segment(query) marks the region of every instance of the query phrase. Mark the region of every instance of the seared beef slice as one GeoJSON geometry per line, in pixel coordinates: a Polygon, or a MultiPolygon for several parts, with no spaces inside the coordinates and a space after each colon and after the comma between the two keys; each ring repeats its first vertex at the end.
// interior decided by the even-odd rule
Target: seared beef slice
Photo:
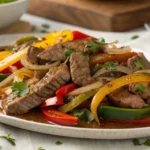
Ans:
{"type": "MultiPolygon", "coordinates": [[[[134,71],[136,71],[144,69],[150,69],[150,64],[148,60],[147,60],[143,54],[144,53],[138,53],[137,56],[135,56],[131,58],[128,59],[127,63],[129,68],[133,70],[134,71]],[[137,67],[135,64],[135,62],[138,62],[143,65],[143,68],[137,67]]],[[[136,88],[136,85],[139,83],[132,83],[134,84],[130,84],[129,87],[129,91],[133,93],[138,95],[144,99],[148,99],[146,98],[150,97],[150,89],[147,83],[147,85],[144,85],[146,88],[145,92],[143,93],[136,88]]]]}
{"type": "Polygon", "coordinates": [[[43,51],[43,49],[42,48],[38,48],[36,47],[30,46],[27,53],[27,56],[30,62],[34,64],[38,64],[38,62],[37,55],[43,51]]]}
{"type": "Polygon", "coordinates": [[[134,95],[129,92],[128,92],[127,88],[122,88],[118,89],[112,92],[108,95],[109,98],[112,102],[113,103],[117,106],[121,107],[130,108],[142,108],[148,106],[142,98],[138,95],[134,95]]]}
{"type": "Polygon", "coordinates": [[[74,41],[69,41],[64,43],[60,43],[52,46],[38,55],[40,61],[46,61],[50,62],[57,61],[64,61],[65,59],[65,52],[70,48],[72,48],[76,50],[77,51],[83,51],[89,53],[90,53],[90,47],[89,47],[86,45],[90,42],[92,42],[96,40],[94,39],[90,37],[90,38],[76,40],[74,41]]]}
{"type": "Polygon", "coordinates": [[[91,76],[90,74],[90,70],[89,63],[85,56],[84,56],[79,52],[75,52],[71,54],[70,60],[70,64],[71,76],[74,83],[82,86],[89,84],[93,82],[94,82],[94,80],[91,76]]]}
{"type": "Polygon", "coordinates": [[[134,57],[128,59],[127,64],[130,69],[134,72],[142,69],[150,69],[150,64],[143,54],[144,53],[138,53],[136,57],[135,55],[134,57]],[[143,65],[143,68],[139,67],[136,67],[138,66],[134,64],[137,62],[138,62],[143,65]]]}
{"type": "Polygon", "coordinates": [[[14,95],[12,94],[4,99],[3,100],[3,106],[7,114],[22,114],[27,112],[31,109],[38,106],[45,100],[49,97],[54,96],[56,90],[67,83],[70,79],[70,75],[69,70],[66,64],[64,64],[62,65],[53,69],[50,69],[48,73],[46,74],[44,78],[41,79],[41,80],[31,87],[30,88],[30,93],[27,95],[23,97],[14,97],[14,95]]]}

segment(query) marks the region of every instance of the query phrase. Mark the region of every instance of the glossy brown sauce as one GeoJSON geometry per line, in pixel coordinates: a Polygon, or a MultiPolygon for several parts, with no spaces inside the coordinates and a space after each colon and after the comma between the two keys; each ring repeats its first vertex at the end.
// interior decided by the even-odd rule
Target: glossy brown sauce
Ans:
{"type": "MultiPolygon", "coordinates": [[[[146,127],[149,125],[142,125],[128,124],[113,122],[112,122],[105,120],[101,120],[101,125],[99,125],[95,122],[93,122],[89,124],[87,124],[87,123],[83,121],[79,121],[78,127],[89,128],[98,128],[113,129],[131,128],[146,127]]],[[[50,124],[42,115],[41,110],[38,108],[34,108],[36,109],[33,109],[29,112],[25,114],[19,115],[12,115],[15,117],[26,120],[31,121],[37,122],[41,123],[50,124]]],[[[0,108],[0,113],[3,113],[4,115],[4,110],[3,112],[2,108],[0,108]]]]}

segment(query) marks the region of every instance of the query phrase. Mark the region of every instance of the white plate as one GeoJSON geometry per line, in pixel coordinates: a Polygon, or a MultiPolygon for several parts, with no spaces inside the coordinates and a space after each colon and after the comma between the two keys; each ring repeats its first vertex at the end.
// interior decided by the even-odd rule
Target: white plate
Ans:
{"type": "MultiPolygon", "coordinates": [[[[45,124],[28,121],[0,114],[0,122],[5,124],[20,128],[36,132],[44,133],[49,134],[57,135],[62,136],[75,137],[79,138],[98,139],[123,139],[136,138],[150,136],[150,127],[137,128],[125,129],[89,129],[85,128],[69,127],[62,126],[56,125],[45,124]]],[[[6,35],[4,36],[0,36],[0,45],[2,45],[5,43],[12,42],[10,41],[16,40],[14,39],[23,35],[6,35]]],[[[145,56],[150,58],[150,53],[148,52],[144,52],[145,56]]],[[[139,51],[138,49],[134,49],[135,51],[139,51]]]]}

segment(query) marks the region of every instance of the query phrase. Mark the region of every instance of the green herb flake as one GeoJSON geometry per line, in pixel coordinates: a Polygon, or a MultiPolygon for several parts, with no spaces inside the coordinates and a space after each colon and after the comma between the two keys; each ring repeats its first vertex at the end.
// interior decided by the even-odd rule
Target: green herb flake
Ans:
{"type": "Polygon", "coordinates": [[[36,150],[46,150],[44,148],[40,147],[36,150]]]}
{"type": "Polygon", "coordinates": [[[132,141],[135,146],[141,145],[140,140],[138,139],[133,139],[132,141]]]}
{"type": "Polygon", "coordinates": [[[101,44],[105,44],[105,39],[104,38],[100,38],[96,41],[101,44]]]}
{"type": "Polygon", "coordinates": [[[145,93],[146,89],[146,88],[143,84],[137,83],[139,84],[135,84],[137,85],[135,86],[137,90],[138,90],[143,93],[145,93]]]}
{"type": "Polygon", "coordinates": [[[43,29],[39,31],[42,33],[49,33],[47,30],[43,29]]]}
{"type": "Polygon", "coordinates": [[[113,70],[117,70],[116,65],[112,62],[106,62],[105,61],[104,66],[106,70],[111,70],[109,71],[113,70]]]}
{"type": "Polygon", "coordinates": [[[58,141],[54,144],[58,145],[62,145],[63,143],[60,141],[58,141]]]}
{"type": "Polygon", "coordinates": [[[66,60],[69,56],[70,58],[70,56],[74,51],[75,53],[75,49],[73,48],[71,48],[66,51],[65,52],[65,58],[66,60]]]}
{"type": "Polygon", "coordinates": [[[85,53],[86,52],[81,51],[81,55],[83,55],[86,59],[87,60],[89,61],[90,59],[89,54],[85,53]]]}
{"type": "Polygon", "coordinates": [[[6,51],[12,51],[14,48],[14,46],[8,46],[6,49],[6,51]]]}
{"type": "Polygon", "coordinates": [[[137,35],[135,35],[130,38],[133,40],[139,38],[139,36],[137,35]]]}
{"type": "Polygon", "coordinates": [[[91,43],[87,43],[87,46],[89,46],[92,52],[95,53],[99,50],[99,48],[97,44],[93,42],[89,42],[91,43]]]}
{"type": "Polygon", "coordinates": [[[12,88],[11,86],[13,94],[17,96],[24,96],[29,93],[29,89],[27,84],[23,82],[13,82],[12,84],[12,88]]]}
{"type": "Polygon", "coordinates": [[[42,27],[46,29],[49,29],[50,27],[50,25],[48,24],[42,24],[42,27]]]}
{"type": "Polygon", "coordinates": [[[137,61],[134,61],[134,63],[136,66],[137,67],[141,69],[144,69],[145,67],[143,62],[139,60],[135,60],[137,61]]]}
{"type": "Polygon", "coordinates": [[[16,145],[15,141],[17,141],[15,139],[11,138],[11,134],[10,133],[5,136],[0,136],[0,138],[6,139],[8,142],[14,146],[16,145]]]}
{"type": "Polygon", "coordinates": [[[143,145],[150,146],[150,139],[147,139],[143,144],[143,145]]]}
{"type": "Polygon", "coordinates": [[[87,123],[91,123],[94,119],[94,118],[91,112],[87,109],[73,109],[75,110],[71,111],[71,115],[78,117],[79,119],[87,122],[87,123]]]}

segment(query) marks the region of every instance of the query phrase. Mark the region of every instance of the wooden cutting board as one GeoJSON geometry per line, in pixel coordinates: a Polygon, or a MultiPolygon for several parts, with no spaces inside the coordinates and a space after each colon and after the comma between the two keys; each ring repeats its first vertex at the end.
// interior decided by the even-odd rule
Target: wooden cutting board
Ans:
{"type": "Polygon", "coordinates": [[[29,10],[30,13],[55,20],[81,26],[88,28],[97,30],[114,31],[123,31],[132,29],[138,27],[143,26],[144,23],[150,22],[150,0],[30,0],[32,1],[29,10]]]}
{"type": "Polygon", "coordinates": [[[23,33],[30,33],[32,29],[32,25],[31,27],[30,23],[23,21],[19,21],[9,26],[2,29],[0,29],[0,34],[8,34],[23,33]]]}

